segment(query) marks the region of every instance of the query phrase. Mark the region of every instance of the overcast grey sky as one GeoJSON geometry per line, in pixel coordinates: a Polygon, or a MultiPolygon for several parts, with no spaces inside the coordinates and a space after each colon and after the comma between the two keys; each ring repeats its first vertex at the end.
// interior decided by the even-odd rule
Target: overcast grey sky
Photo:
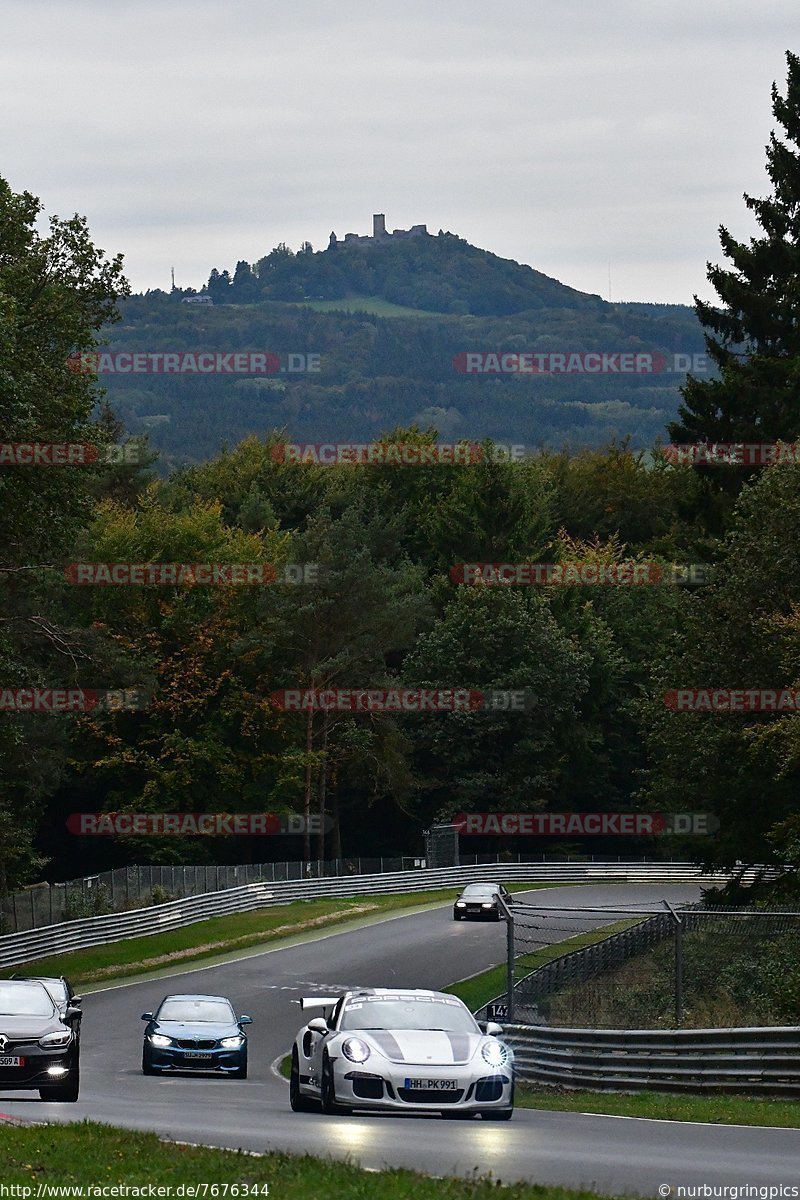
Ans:
{"type": "Polygon", "coordinates": [[[692,292],[713,296],[704,276],[706,260],[719,261],[717,226],[724,222],[736,237],[749,237],[755,228],[740,197],[767,191],[764,149],[772,125],[770,85],[786,86],[785,50],[799,50],[797,0],[327,0],[164,0],[114,4],[107,0],[5,0],[0,11],[0,172],[15,189],[37,193],[49,213],[87,215],[95,241],[109,253],[122,252],[134,290],[169,286],[172,264],[179,285],[201,287],[212,267],[233,269],[238,259],[254,261],[283,240],[296,250],[304,239],[324,249],[331,231],[370,233],[372,212],[385,211],[389,229],[424,222],[431,232],[447,229],[503,256],[525,262],[579,289],[608,296],[611,264],[611,299],[691,303],[692,292]]]}

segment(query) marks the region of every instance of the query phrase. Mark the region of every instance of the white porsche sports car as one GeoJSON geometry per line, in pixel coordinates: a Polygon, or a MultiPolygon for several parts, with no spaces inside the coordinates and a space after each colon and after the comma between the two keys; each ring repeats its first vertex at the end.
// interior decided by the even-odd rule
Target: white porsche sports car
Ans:
{"type": "Polygon", "coordinates": [[[491,1022],[484,1032],[464,1004],[454,996],[427,990],[362,989],[336,997],[311,997],[300,1000],[302,1009],[322,1009],[327,1015],[314,1017],[299,1032],[292,1051],[289,1100],[294,1111],[319,1111],[344,1114],[360,1108],[399,1112],[442,1111],[465,1117],[479,1114],[483,1119],[506,1120],[512,1116],[514,1092],[513,1051],[495,1036],[503,1030],[491,1022]]]}

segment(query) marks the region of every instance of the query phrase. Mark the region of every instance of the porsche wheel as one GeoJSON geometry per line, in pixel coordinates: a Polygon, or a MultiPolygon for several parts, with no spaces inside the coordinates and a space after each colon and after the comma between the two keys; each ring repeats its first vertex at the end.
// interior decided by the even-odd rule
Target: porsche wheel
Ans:
{"type": "Polygon", "coordinates": [[[351,1111],[348,1107],[337,1103],[335,1095],[335,1087],[333,1075],[333,1069],[326,1051],[323,1060],[321,1082],[321,1103],[322,1111],[329,1115],[345,1115],[351,1111]]]}
{"type": "Polygon", "coordinates": [[[299,1061],[296,1046],[292,1052],[289,1093],[290,1097],[290,1106],[293,1112],[307,1112],[318,1111],[319,1105],[314,1101],[308,1098],[300,1092],[299,1067],[299,1061]]]}

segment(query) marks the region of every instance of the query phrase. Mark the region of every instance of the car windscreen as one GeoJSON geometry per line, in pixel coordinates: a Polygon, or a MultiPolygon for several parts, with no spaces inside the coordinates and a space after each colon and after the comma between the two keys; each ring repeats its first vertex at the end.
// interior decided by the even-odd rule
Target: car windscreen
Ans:
{"type": "Polygon", "coordinates": [[[174,1021],[188,1023],[202,1023],[225,1024],[235,1023],[235,1016],[229,1004],[223,1001],[209,1000],[185,1000],[168,1000],[163,1002],[156,1015],[159,1021],[174,1021]]]}
{"type": "Polygon", "coordinates": [[[55,1011],[53,1002],[45,987],[37,983],[0,983],[0,1015],[26,1015],[46,1017],[52,1017],[55,1011]]]}
{"type": "Polygon", "coordinates": [[[498,889],[492,886],[484,885],[471,885],[466,887],[461,895],[469,898],[490,899],[494,897],[497,893],[498,889]]]}
{"type": "Polygon", "coordinates": [[[42,982],[57,1004],[65,1004],[68,999],[68,995],[66,987],[62,980],[55,979],[42,980],[42,982]]]}
{"type": "Polygon", "coordinates": [[[373,1029],[396,1030],[442,1030],[453,1033],[478,1033],[479,1029],[473,1017],[460,1003],[438,999],[418,1000],[371,998],[361,998],[346,1005],[340,1026],[341,1030],[360,1030],[373,1029]]]}

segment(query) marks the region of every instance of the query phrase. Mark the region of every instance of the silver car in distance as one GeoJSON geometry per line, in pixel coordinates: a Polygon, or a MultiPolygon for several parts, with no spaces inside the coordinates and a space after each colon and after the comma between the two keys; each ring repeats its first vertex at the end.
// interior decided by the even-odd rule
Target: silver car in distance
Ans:
{"type": "Polygon", "coordinates": [[[290,1099],[292,1110],[347,1114],[355,1109],[415,1113],[437,1111],[465,1117],[478,1115],[488,1120],[508,1120],[513,1114],[514,1086],[513,1051],[496,1036],[503,1032],[499,1025],[489,1023],[484,1031],[463,1003],[454,996],[427,990],[363,989],[335,997],[311,997],[300,1000],[302,1009],[316,1008],[327,1014],[314,1017],[299,1031],[291,1054],[290,1099]]]}

